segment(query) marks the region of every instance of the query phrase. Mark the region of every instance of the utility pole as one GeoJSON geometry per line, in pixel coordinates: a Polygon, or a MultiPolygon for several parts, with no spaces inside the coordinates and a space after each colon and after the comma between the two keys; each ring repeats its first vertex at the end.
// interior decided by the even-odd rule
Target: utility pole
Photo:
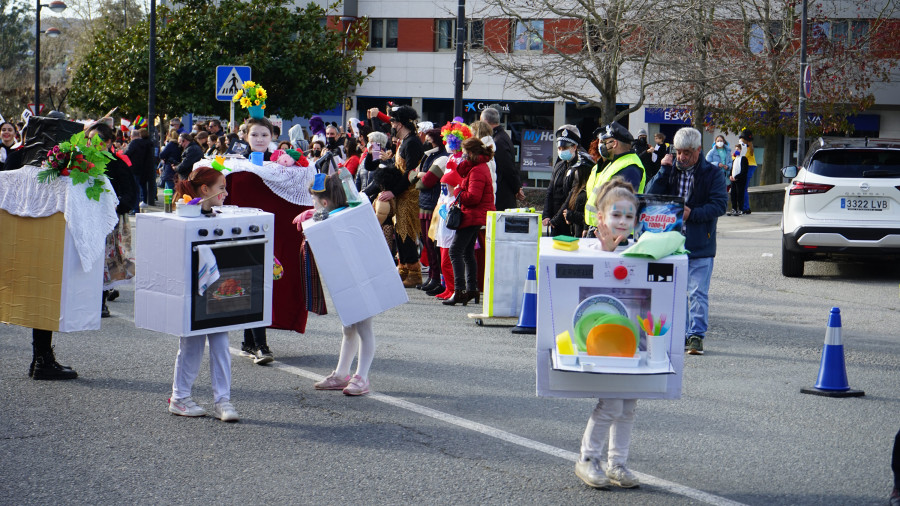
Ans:
{"type": "Polygon", "coordinates": [[[458,8],[456,32],[456,49],[455,72],[454,95],[454,116],[462,116],[463,112],[463,84],[464,54],[464,47],[466,35],[465,0],[458,0],[458,8]]]}
{"type": "Polygon", "coordinates": [[[799,89],[798,122],[797,157],[797,166],[799,167],[803,162],[805,155],[806,113],[807,91],[811,89],[811,82],[807,82],[812,78],[808,74],[809,70],[807,60],[807,0],[802,0],[801,35],[800,60],[800,78],[799,89]]]}

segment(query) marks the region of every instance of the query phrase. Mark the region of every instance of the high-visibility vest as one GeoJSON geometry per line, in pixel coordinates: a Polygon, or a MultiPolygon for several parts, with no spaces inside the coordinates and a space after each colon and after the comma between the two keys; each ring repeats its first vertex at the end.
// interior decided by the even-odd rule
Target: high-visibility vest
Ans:
{"type": "Polygon", "coordinates": [[[593,171],[585,188],[588,197],[586,202],[584,215],[585,223],[589,226],[597,227],[597,218],[596,220],[597,209],[594,205],[599,194],[601,187],[618,173],[630,165],[636,165],[641,168],[642,174],[641,181],[636,193],[643,193],[646,181],[646,172],[640,159],[635,153],[627,153],[616,159],[605,167],[601,172],[593,171]]]}

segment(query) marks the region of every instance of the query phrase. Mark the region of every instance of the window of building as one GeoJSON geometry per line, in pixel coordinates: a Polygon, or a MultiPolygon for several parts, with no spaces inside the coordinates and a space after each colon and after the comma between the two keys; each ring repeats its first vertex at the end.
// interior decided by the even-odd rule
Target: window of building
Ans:
{"type": "Polygon", "coordinates": [[[769,42],[766,36],[770,35],[772,40],[777,46],[780,42],[782,34],[781,23],[773,21],[769,23],[769,33],[764,32],[764,25],[755,23],[751,25],[749,33],[748,46],[750,50],[753,54],[759,54],[768,49],[769,42]]]}
{"type": "Polygon", "coordinates": [[[376,18],[370,20],[370,30],[369,49],[396,49],[398,41],[398,19],[386,19],[376,18]]]}
{"type": "MultiPolygon", "coordinates": [[[[437,19],[435,22],[435,47],[437,51],[446,50],[455,50],[456,30],[456,19],[437,19]]],[[[484,33],[484,24],[483,20],[467,20],[467,28],[466,39],[468,48],[475,49],[483,47],[484,33]]]]}
{"type": "Polygon", "coordinates": [[[513,51],[543,51],[544,20],[519,20],[516,22],[513,43],[513,51]]]}
{"type": "Polygon", "coordinates": [[[868,20],[834,20],[814,23],[810,26],[810,36],[815,52],[822,53],[827,45],[830,44],[846,48],[858,48],[865,51],[868,47],[869,24],[868,20]]]}

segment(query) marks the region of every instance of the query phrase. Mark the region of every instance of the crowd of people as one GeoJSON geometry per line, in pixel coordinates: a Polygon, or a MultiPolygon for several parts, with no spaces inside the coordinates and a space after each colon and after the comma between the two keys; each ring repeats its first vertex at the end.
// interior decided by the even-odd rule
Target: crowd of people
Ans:
{"type": "MultiPolygon", "coordinates": [[[[297,188],[293,220],[300,234],[304,220],[338,214],[349,207],[342,178],[347,172],[359,192],[369,197],[404,286],[419,289],[448,306],[479,303],[481,282],[475,249],[486,247],[483,229],[490,211],[517,208],[525,198],[511,140],[501,125],[499,110],[487,107],[471,125],[456,117],[440,125],[421,120],[413,107],[390,105],[386,110],[369,109],[364,120],[352,118],[343,126],[328,124],[314,116],[307,127],[293,126],[286,140],[278,142],[280,131],[266,119],[249,119],[229,134],[218,121],[196,122],[190,131],[176,118],[171,121],[156,166],[147,130],[117,131],[105,120],[86,126],[86,137],[99,139],[101,148],[114,154],[106,170],[117,198],[118,226],[107,236],[102,315],[108,316],[107,301],[116,297],[115,286],[135,276],[128,214],[140,211],[141,205],[154,205],[158,188],[174,188],[177,195],[203,196],[202,213],[212,213],[212,208],[241,193],[222,173],[197,163],[208,157],[262,153],[267,162],[287,153],[310,173],[310,187],[297,188]],[[429,267],[423,276],[422,259],[429,267]]],[[[576,125],[564,124],[555,131],[556,159],[542,209],[542,224],[552,236],[596,237],[599,250],[614,251],[627,241],[638,216],[637,194],[675,195],[684,199],[685,248],[688,252],[688,316],[684,349],[691,355],[702,355],[709,314],[708,292],[716,249],[716,222],[726,211],[730,186],[732,216],[749,213],[745,187],[755,168],[752,133],[743,131],[734,151],[720,134],[704,157],[701,133],[693,128],[680,129],[669,144],[665,135],[657,132],[651,146],[643,129],[635,137],[616,121],[595,129],[586,143],[576,125]]],[[[633,399],[599,399],[585,430],[575,472],[589,487],[636,487],[640,482],[626,466],[637,401],[633,399]]],[[[208,412],[190,397],[207,340],[210,346],[211,379],[215,397],[212,415],[226,422],[240,419],[230,399],[231,365],[227,333],[180,338],[168,411],[181,416],[204,416],[208,412]]],[[[339,390],[350,396],[370,393],[369,373],[376,346],[372,317],[342,328],[342,340],[336,368],[314,387],[319,390],[339,390]],[[355,374],[350,373],[354,357],[358,360],[355,374]]],[[[33,360],[28,374],[35,379],[74,379],[78,373],[56,361],[51,344],[52,332],[33,330],[33,360]]],[[[22,166],[22,127],[4,121],[0,126],[0,170],[13,170],[22,166]]],[[[275,360],[266,340],[266,328],[245,329],[240,354],[262,365],[275,360]]],[[[299,248],[294,254],[314,264],[313,257],[299,248]]],[[[308,310],[316,312],[317,301],[305,300],[308,310]]]]}

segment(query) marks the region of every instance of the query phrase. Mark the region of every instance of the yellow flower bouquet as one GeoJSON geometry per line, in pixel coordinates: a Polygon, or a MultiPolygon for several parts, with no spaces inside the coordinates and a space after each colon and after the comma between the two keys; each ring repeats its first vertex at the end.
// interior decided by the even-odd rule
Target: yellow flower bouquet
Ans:
{"type": "Polygon", "coordinates": [[[262,86],[252,81],[245,81],[242,88],[232,97],[232,101],[240,103],[241,107],[247,109],[251,117],[256,118],[260,118],[264,117],[264,111],[266,108],[265,102],[267,98],[267,92],[262,86]]]}

